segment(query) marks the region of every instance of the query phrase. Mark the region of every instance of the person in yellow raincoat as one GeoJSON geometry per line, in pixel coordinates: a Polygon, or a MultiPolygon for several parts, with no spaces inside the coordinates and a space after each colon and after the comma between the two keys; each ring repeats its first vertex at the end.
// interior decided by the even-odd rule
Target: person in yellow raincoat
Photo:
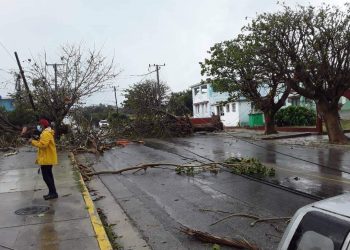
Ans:
{"type": "Polygon", "coordinates": [[[38,140],[33,139],[31,142],[32,145],[38,148],[36,164],[40,165],[41,170],[43,178],[49,190],[49,194],[42,197],[46,200],[54,199],[58,198],[58,196],[55,185],[54,178],[52,171],[52,167],[58,163],[57,159],[57,155],[55,142],[54,137],[54,130],[50,126],[49,122],[45,119],[40,119],[39,122],[40,126],[37,128],[42,131],[38,140]]]}

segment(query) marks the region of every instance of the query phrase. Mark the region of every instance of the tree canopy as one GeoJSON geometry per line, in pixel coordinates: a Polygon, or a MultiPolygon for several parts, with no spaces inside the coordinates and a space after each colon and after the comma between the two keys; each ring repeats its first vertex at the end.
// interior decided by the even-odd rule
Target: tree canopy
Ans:
{"type": "Polygon", "coordinates": [[[265,118],[265,134],[277,133],[274,127],[274,116],[279,109],[283,106],[290,91],[290,86],[284,80],[284,74],[285,68],[279,64],[282,63],[288,66],[288,59],[279,52],[275,47],[271,46],[270,37],[268,34],[262,34],[252,31],[249,25],[245,29],[247,34],[241,34],[235,39],[216,44],[208,51],[210,58],[201,63],[202,75],[208,76],[207,81],[212,83],[215,90],[224,92],[225,91],[229,92],[232,99],[237,99],[243,97],[254,103],[255,107],[264,112],[265,118]]]}
{"type": "Polygon", "coordinates": [[[188,90],[177,92],[173,92],[171,93],[167,107],[168,111],[169,112],[177,116],[192,115],[193,111],[193,109],[192,90],[188,88],[188,90]]]}
{"type": "Polygon", "coordinates": [[[346,3],[344,11],[340,8],[324,4],[318,7],[310,6],[299,6],[294,9],[284,5],[282,10],[274,13],[264,13],[259,15],[242,29],[242,33],[232,40],[223,42],[215,45],[209,51],[211,58],[201,63],[202,69],[202,74],[209,76],[208,80],[213,82],[214,87],[222,91],[229,91],[234,96],[243,96],[255,103],[257,107],[264,111],[265,115],[273,117],[276,111],[281,107],[291,88],[301,95],[315,101],[318,110],[326,125],[330,142],[335,143],[347,143],[347,139],[344,134],[339,121],[338,103],[340,98],[350,86],[350,5],[346,3]]]}
{"type": "MultiPolygon", "coordinates": [[[[95,49],[91,50],[86,50],[80,46],[72,45],[66,45],[61,47],[59,54],[60,61],[55,70],[50,68],[42,58],[42,56],[33,59],[30,71],[28,77],[31,81],[30,87],[39,116],[44,116],[56,123],[58,128],[65,117],[69,112],[73,106],[79,104],[86,97],[101,90],[116,77],[113,59],[109,61],[103,56],[101,51],[95,49]]],[[[20,102],[27,102],[27,93],[23,92],[16,96],[20,102]]]]}
{"type": "Polygon", "coordinates": [[[271,14],[265,14],[259,15],[255,21],[256,25],[251,27],[254,32],[270,33],[273,45],[280,50],[282,54],[287,56],[289,62],[285,76],[285,81],[299,94],[315,101],[318,110],[325,122],[327,129],[330,142],[335,143],[346,143],[348,140],[344,134],[339,121],[339,100],[346,90],[350,88],[350,6],[345,4],[345,11],[337,7],[324,4],[318,7],[308,6],[299,6],[295,9],[285,6],[283,11],[271,14]],[[272,30],[276,32],[269,32],[272,30]]]}

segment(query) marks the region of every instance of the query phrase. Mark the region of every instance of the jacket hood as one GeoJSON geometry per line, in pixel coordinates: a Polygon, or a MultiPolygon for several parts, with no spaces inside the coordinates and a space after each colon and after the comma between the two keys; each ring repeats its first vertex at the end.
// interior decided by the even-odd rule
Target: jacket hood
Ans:
{"type": "Polygon", "coordinates": [[[51,127],[48,127],[43,130],[46,131],[50,133],[54,136],[55,132],[54,131],[51,127]]]}

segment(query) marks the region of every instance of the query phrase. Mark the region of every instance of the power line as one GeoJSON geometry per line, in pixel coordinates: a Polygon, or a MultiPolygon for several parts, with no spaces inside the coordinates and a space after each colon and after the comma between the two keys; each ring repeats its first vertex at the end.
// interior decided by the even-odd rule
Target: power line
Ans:
{"type": "Polygon", "coordinates": [[[123,76],[116,77],[118,78],[121,79],[129,79],[133,78],[146,76],[151,74],[157,71],[156,70],[143,74],[137,74],[133,75],[135,74],[123,76]]]}
{"type": "Polygon", "coordinates": [[[16,63],[15,59],[13,58],[10,52],[4,45],[0,40],[0,44],[1,46],[6,52],[12,60],[16,63]]]}
{"type": "Polygon", "coordinates": [[[11,71],[1,68],[0,67],[0,71],[2,71],[8,73],[13,73],[11,71]]]}
{"type": "Polygon", "coordinates": [[[137,77],[146,76],[151,74],[157,71],[158,70],[155,70],[144,74],[136,75],[131,75],[129,76],[137,77]]]}

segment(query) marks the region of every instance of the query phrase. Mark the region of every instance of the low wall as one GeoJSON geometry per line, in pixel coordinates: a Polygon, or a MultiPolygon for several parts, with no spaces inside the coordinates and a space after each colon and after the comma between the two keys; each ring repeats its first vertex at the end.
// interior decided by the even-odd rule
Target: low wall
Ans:
{"type": "MultiPolygon", "coordinates": [[[[319,131],[314,127],[276,127],[276,130],[282,132],[313,132],[317,133],[319,131]]],[[[264,126],[260,126],[258,127],[252,127],[254,128],[248,127],[243,127],[243,128],[247,129],[252,130],[265,130],[265,128],[264,126]]],[[[242,128],[242,127],[224,127],[225,130],[231,130],[237,128],[242,128]]]]}

